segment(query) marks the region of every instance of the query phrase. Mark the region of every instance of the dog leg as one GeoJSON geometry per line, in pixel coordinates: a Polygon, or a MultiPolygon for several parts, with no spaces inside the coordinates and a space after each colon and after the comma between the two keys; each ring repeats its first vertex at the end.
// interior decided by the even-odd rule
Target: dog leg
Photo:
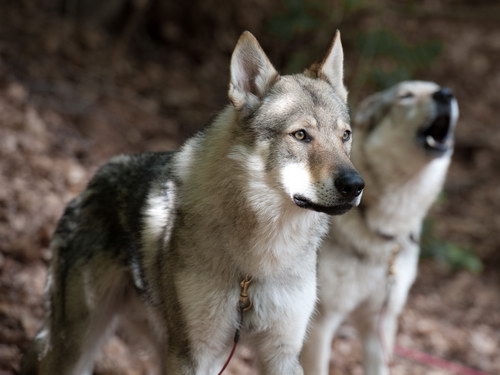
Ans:
{"type": "Polygon", "coordinates": [[[196,374],[196,369],[195,371],[194,365],[190,359],[178,352],[173,350],[172,345],[169,345],[170,348],[167,353],[165,357],[164,366],[162,374],[165,375],[192,375],[196,374]]]}
{"type": "Polygon", "coordinates": [[[138,296],[133,295],[120,314],[120,322],[117,330],[117,334],[127,345],[131,353],[140,352],[147,353],[147,361],[151,364],[151,368],[147,375],[160,375],[165,367],[164,359],[166,351],[166,333],[157,316],[154,310],[149,310],[138,296]]]}
{"type": "Polygon", "coordinates": [[[397,327],[397,318],[398,314],[390,310],[380,314],[379,312],[370,314],[362,318],[358,316],[354,319],[355,324],[359,331],[362,343],[364,359],[363,358],[364,375],[389,375],[389,364],[392,356],[395,336],[397,327]]]}
{"type": "Polygon", "coordinates": [[[196,322],[188,322],[186,325],[191,328],[189,331],[180,326],[169,326],[167,330],[167,343],[163,346],[164,350],[163,361],[163,374],[172,375],[205,375],[218,374],[222,367],[226,358],[230,351],[232,342],[232,332],[228,334],[221,329],[212,330],[206,320],[200,319],[196,322]],[[192,336],[188,339],[190,332],[192,336]]]}
{"type": "Polygon", "coordinates": [[[301,375],[304,373],[299,361],[299,357],[305,335],[307,320],[301,319],[305,322],[299,325],[296,323],[301,321],[299,317],[290,317],[289,318],[275,324],[256,338],[256,346],[259,362],[260,370],[260,374],[265,375],[301,375]]]}
{"type": "Polygon", "coordinates": [[[283,343],[273,342],[275,343],[269,342],[263,343],[261,340],[261,346],[257,349],[259,358],[258,360],[259,368],[259,374],[266,375],[303,375],[304,373],[298,358],[299,354],[297,349],[283,343]]]}
{"type": "MultiPolygon", "coordinates": [[[[169,341],[165,357],[162,375],[215,375],[219,373],[224,363],[225,358],[217,351],[208,342],[204,345],[196,345],[197,348],[179,345],[171,341],[169,341]]],[[[229,353],[229,349],[224,351],[225,357],[229,353]]]]}
{"type": "MultiPolygon", "coordinates": [[[[91,375],[95,356],[111,333],[113,332],[117,322],[117,312],[123,304],[124,287],[119,288],[108,279],[102,279],[95,273],[91,273],[92,268],[89,264],[85,266],[72,268],[64,282],[59,281],[53,286],[51,312],[48,325],[37,338],[38,343],[44,342],[44,348],[40,354],[39,375],[46,375],[61,374],[68,375],[91,375]]],[[[114,281],[121,280],[119,271],[113,272],[112,267],[107,267],[108,274],[113,275],[114,281]]]]}
{"type": "Polygon", "coordinates": [[[88,318],[84,318],[81,322],[77,323],[73,322],[71,326],[59,327],[58,332],[54,334],[50,341],[49,348],[40,361],[40,375],[57,374],[86,375],[91,375],[95,355],[100,350],[112,327],[110,324],[106,328],[103,323],[109,323],[111,319],[103,317],[99,324],[95,322],[88,327],[88,318]],[[71,337],[68,341],[65,337],[71,337]]]}
{"type": "Polygon", "coordinates": [[[139,317],[132,317],[127,316],[128,311],[120,317],[120,325],[117,330],[117,334],[127,345],[129,347],[130,353],[140,352],[147,353],[148,362],[151,363],[151,369],[147,373],[147,375],[162,375],[162,370],[165,366],[163,359],[166,348],[164,341],[153,328],[149,322],[139,317]]]}
{"type": "Polygon", "coordinates": [[[333,337],[339,326],[344,319],[343,314],[331,314],[319,312],[310,326],[310,331],[301,354],[301,362],[304,368],[305,375],[329,375],[329,366],[332,350],[331,346],[333,337]]]}

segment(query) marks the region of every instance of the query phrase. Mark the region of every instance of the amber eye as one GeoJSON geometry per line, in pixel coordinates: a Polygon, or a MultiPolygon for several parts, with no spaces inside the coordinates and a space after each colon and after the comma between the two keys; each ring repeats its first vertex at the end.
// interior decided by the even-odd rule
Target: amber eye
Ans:
{"type": "Polygon", "coordinates": [[[345,142],[347,142],[351,139],[351,135],[353,133],[349,130],[345,130],[342,137],[342,141],[345,142]]]}
{"type": "Polygon", "coordinates": [[[306,142],[310,142],[311,140],[310,136],[309,136],[305,130],[301,129],[290,134],[294,137],[294,138],[300,141],[306,142]]]}

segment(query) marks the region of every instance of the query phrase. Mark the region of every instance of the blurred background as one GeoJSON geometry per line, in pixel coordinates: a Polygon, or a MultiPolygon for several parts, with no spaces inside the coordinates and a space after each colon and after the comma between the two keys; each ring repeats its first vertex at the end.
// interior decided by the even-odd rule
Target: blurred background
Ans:
{"type": "MultiPolygon", "coordinates": [[[[255,34],[274,64],[282,73],[298,72],[322,57],[337,27],[341,30],[345,56],[346,80],[353,111],[363,97],[405,79],[431,80],[453,89],[461,107],[455,154],[445,189],[426,222],[420,273],[400,322],[398,345],[479,369],[488,374],[500,374],[500,213],[500,128],[498,122],[500,101],[500,1],[430,0],[417,1],[365,0],[248,0],[243,2],[224,0],[163,1],[159,0],[21,0],[0,2],[0,374],[16,374],[21,354],[40,325],[44,312],[42,297],[49,255],[48,242],[65,204],[81,190],[97,167],[114,154],[146,151],[173,150],[207,123],[226,103],[230,54],[243,29],[255,34]]],[[[134,361],[121,340],[112,341],[98,367],[98,374],[142,374],[148,368],[147,357],[139,353],[134,361]]],[[[332,374],[360,374],[360,351],[355,332],[346,324],[335,341],[332,374]]],[[[444,374],[455,373],[396,356],[393,366],[393,374],[444,374]]],[[[233,368],[233,374],[251,374],[251,354],[243,348],[233,368]]]]}

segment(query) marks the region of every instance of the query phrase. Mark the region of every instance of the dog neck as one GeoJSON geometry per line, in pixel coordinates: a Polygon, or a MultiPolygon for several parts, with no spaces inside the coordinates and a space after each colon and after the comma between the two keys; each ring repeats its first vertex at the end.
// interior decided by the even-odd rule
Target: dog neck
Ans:
{"type": "MultiPolygon", "coordinates": [[[[384,232],[383,229],[371,229],[367,220],[366,214],[369,209],[366,203],[362,202],[357,209],[360,216],[366,227],[371,231],[383,241],[392,242],[396,243],[400,240],[400,236],[396,234],[388,232],[384,232]]],[[[407,236],[411,243],[418,244],[419,242],[419,232],[410,232],[407,236]]]]}
{"type": "MultiPolygon", "coordinates": [[[[376,166],[372,165],[367,154],[360,158],[359,168],[366,182],[366,188],[364,192],[362,203],[363,216],[368,226],[372,231],[383,233],[389,236],[408,236],[412,233],[419,233],[421,224],[423,219],[442,188],[451,158],[447,156],[427,160],[419,169],[416,165],[414,172],[410,171],[405,175],[398,173],[387,173],[382,177],[377,171],[376,166]]],[[[360,154],[364,150],[358,150],[360,154]]]]}

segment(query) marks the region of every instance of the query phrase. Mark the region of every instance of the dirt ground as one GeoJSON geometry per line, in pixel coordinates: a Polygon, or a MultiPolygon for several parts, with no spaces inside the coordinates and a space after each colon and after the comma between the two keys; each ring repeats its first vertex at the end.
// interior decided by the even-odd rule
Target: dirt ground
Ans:
{"type": "MultiPolygon", "coordinates": [[[[168,43],[159,51],[145,49],[135,53],[121,53],[112,36],[92,29],[78,29],[72,20],[53,16],[36,1],[21,1],[16,5],[0,3],[0,374],[15,374],[19,367],[21,355],[40,326],[44,314],[43,297],[46,268],[51,255],[47,244],[65,204],[81,190],[97,167],[113,155],[132,152],[170,150],[179,146],[185,138],[210,121],[211,117],[224,105],[230,53],[240,31],[247,28],[255,32],[266,48],[273,47],[276,40],[266,34],[261,18],[242,8],[237,22],[216,18],[209,35],[193,34],[188,41],[173,43],[186,36],[174,21],[166,24],[168,43]],[[232,26],[224,28],[226,20],[232,26]]],[[[464,1],[423,2],[422,13],[403,21],[391,12],[367,18],[362,23],[383,22],[411,38],[435,38],[442,41],[444,50],[437,61],[417,78],[436,81],[453,89],[459,100],[461,113],[457,134],[456,151],[443,198],[431,212],[436,236],[474,250],[483,261],[484,269],[480,274],[454,270],[444,264],[430,259],[422,261],[418,278],[401,319],[397,343],[399,348],[419,351],[492,374],[500,374],[500,291],[500,230],[500,130],[496,113],[500,108],[500,27],[500,6],[467,12],[464,1]],[[445,12],[453,2],[458,4],[456,13],[445,12]]],[[[333,345],[332,374],[361,374],[360,348],[354,330],[346,323],[333,345]]],[[[147,354],[139,352],[133,362],[121,340],[113,340],[98,367],[98,374],[142,374],[148,366],[147,354]]],[[[463,374],[415,362],[403,356],[395,356],[392,374],[463,374]]],[[[254,374],[251,351],[241,347],[232,368],[232,374],[254,374]]],[[[347,86],[353,78],[349,69],[358,59],[347,38],[346,49],[347,86]]],[[[264,13],[273,11],[266,1],[251,1],[245,7],[256,7],[264,13]]],[[[280,62],[283,49],[274,56],[280,62]]]]}

